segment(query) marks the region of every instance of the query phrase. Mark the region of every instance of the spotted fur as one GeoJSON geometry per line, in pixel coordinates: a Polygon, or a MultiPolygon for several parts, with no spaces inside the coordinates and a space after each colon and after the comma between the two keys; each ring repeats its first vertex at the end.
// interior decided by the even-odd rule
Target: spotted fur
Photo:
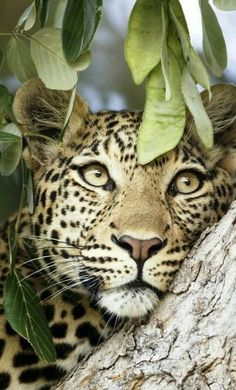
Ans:
{"type": "MultiPolygon", "coordinates": [[[[228,85],[214,86],[212,100],[208,103],[207,94],[203,93],[203,100],[214,125],[215,135],[215,147],[209,151],[205,150],[193,131],[193,121],[189,114],[184,139],[178,147],[145,166],[138,165],[136,149],[137,134],[142,118],[142,113],[124,111],[91,113],[85,103],[78,96],[62,145],[57,142],[40,141],[30,137],[23,156],[34,176],[35,210],[32,216],[26,209],[22,213],[19,233],[17,266],[24,276],[29,278],[40,296],[56,346],[57,360],[52,364],[41,363],[28,343],[11,329],[0,305],[0,389],[39,390],[48,389],[70,371],[85,354],[109,336],[113,328],[126,318],[140,318],[155,308],[194,243],[204,229],[218,221],[226,211],[234,196],[234,177],[236,152],[235,107],[235,87],[228,85]],[[107,171],[108,179],[104,186],[94,187],[84,179],[84,167],[91,163],[100,165],[107,171]],[[193,172],[200,184],[195,191],[185,194],[177,192],[175,179],[182,172],[193,172]],[[135,239],[141,254],[135,255],[129,238],[135,239]],[[150,241],[152,245],[147,248],[141,245],[150,241]]],[[[46,90],[39,80],[31,80],[23,85],[17,93],[14,105],[14,114],[24,130],[39,131],[56,135],[63,125],[67,105],[70,98],[69,93],[46,90]]],[[[8,271],[7,223],[1,229],[0,249],[1,285],[0,297],[2,306],[2,285],[8,271]]]]}

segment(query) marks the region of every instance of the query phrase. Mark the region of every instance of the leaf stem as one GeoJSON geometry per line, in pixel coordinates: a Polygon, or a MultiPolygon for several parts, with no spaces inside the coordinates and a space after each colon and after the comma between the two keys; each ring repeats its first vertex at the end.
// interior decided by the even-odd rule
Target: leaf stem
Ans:
{"type": "Polygon", "coordinates": [[[22,157],[21,160],[21,166],[22,182],[22,186],[20,199],[18,211],[15,227],[15,233],[17,234],[19,228],[19,224],[22,210],[24,205],[24,203],[26,196],[26,192],[27,188],[26,181],[25,168],[24,163],[22,157]]]}

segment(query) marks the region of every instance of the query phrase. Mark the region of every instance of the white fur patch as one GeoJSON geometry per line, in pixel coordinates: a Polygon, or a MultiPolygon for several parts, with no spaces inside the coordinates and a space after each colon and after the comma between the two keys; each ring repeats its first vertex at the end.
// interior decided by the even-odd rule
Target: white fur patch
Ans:
{"type": "Polygon", "coordinates": [[[121,317],[135,318],[144,316],[154,309],[157,304],[158,304],[159,300],[157,296],[154,292],[147,288],[141,289],[133,289],[121,288],[116,290],[100,292],[98,297],[99,301],[98,304],[109,312],[121,317]]]}

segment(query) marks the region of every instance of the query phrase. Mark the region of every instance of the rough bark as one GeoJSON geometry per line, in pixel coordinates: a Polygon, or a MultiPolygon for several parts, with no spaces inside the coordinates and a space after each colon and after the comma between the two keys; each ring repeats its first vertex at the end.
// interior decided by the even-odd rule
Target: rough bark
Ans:
{"type": "Polygon", "coordinates": [[[141,324],[134,324],[130,327],[126,326],[114,335],[81,363],[57,390],[121,390],[148,390],[152,389],[163,390],[187,389],[236,390],[236,202],[234,202],[227,214],[218,224],[204,233],[185,262],[171,287],[171,291],[163,300],[154,314],[147,320],[141,324]]]}

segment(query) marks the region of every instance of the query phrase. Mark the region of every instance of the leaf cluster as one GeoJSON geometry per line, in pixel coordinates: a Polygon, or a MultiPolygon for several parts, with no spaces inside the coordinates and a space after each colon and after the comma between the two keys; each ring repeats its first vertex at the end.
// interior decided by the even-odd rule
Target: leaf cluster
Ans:
{"type": "MultiPolygon", "coordinates": [[[[4,53],[9,67],[12,72],[19,81],[23,82],[34,76],[39,76],[47,88],[66,90],[72,89],[71,100],[66,114],[64,126],[61,133],[62,138],[73,107],[79,71],[86,69],[90,63],[91,59],[89,47],[100,20],[102,7],[102,0],[67,0],[61,29],[47,24],[50,7],[50,0],[35,0],[22,14],[14,29],[11,33],[4,33],[10,36],[5,53],[0,48],[0,66],[4,60],[4,53]]],[[[12,111],[13,98],[5,86],[0,85],[0,175],[11,176],[20,162],[23,181],[20,204],[16,223],[9,227],[9,266],[10,270],[4,285],[4,308],[6,316],[13,329],[30,342],[35,351],[41,359],[50,362],[55,361],[56,353],[52,338],[43,309],[40,304],[39,298],[28,282],[22,276],[15,266],[18,249],[17,244],[18,226],[22,209],[27,202],[30,213],[33,213],[33,182],[32,175],[25,167],[22,156],[23,137],[27,143],[29,137],[36,137],[47,138],[44,134],[39,134],[32,129],[31,133],[26,133],[15,121],[12,111]]]]}
{"type": "MultiPolygon", "coordinates": [[[[137,0],[130,17],[125,47],[125,55],[135,83],[139,85],[146,79],[146,101],[142,125],[139,132],[138,145],[138,157],[141,164],[147,163],[164,153],[172,149],[178,144],[184,133],[187,106],[194,118],[196,129],[203,144],[209,149],[213,144],[213,132],[212,125],[204,108],[196,85],[199,84],[210,92],[210,86],[208,73],[200,58],[192,46],[185,17],[179,0],[137,0]]],[[[216,76],[220,76],[227,65],[227,56],[224,38],[219,24],[213,9],[207,0],[199,0],[199,4],[202,18],[203,42],[203,49],[205,62],[216,76]]],[[[236,9],[236,0],[214,0],[215,6],[225,10],[236,9]]]]}

